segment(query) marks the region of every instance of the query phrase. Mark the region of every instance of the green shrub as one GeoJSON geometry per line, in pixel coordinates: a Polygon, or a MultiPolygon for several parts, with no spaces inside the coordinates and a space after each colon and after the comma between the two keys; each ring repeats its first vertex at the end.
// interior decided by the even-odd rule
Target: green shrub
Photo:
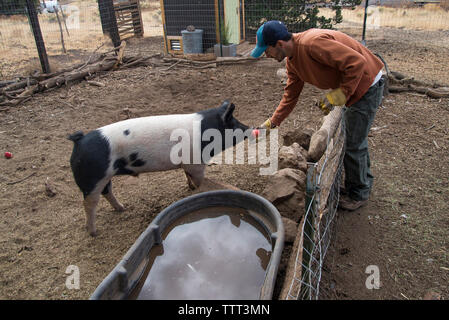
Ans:
{"type": "Polygon", "coordinates": [[[222,45],[229,45],[230,43],[230,37],[229,26],[226,22],[225,24],[221,18],[220,31],[220,41],[222,45]]]}
{"type": "MultiPolygon", "coordinates": [[[[0,14],[3,15],[21,15],[26,14],[26,0],[0,0],[0,14]]],[[[37,10],[39,7],[39,0],[33,0],[37,10]]]]}
{"type": "Polygon", "coordinates": [[[283,22],[287,27],[290,32],[300,32],[312,28],[324,28],[331,29],[334,25],[342,22],[342,17],[341,10],[342,6],[350,6],[352,7],[361,3],[361,0],[336,0],[320,1],[314,0],[310,1],[302,0],[270,0],[266,1],[260,0],[245,0],[245,15],[246,25],[249,30],[257,30],[260,25],[265,22],[271,20],[278,20],[283,22]],[[319,15],[319,7],[324,5],[333,9],[336,12],[334,18],[327,18],[319,15]]]}

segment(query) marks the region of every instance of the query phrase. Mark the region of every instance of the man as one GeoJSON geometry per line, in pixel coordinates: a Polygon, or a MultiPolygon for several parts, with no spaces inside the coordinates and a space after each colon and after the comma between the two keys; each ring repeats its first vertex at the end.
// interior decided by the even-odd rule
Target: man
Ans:
{"type": "Polygon", "coordinates": [[[339,205],[343,209],[352,211],[358,209],[368,201],[373,182],[373,176],[370,170],[370,161],[367,137],[378,107],[381,103],[384,83],[382,76],[383,63],[372,52],[355,40],[339,31],[320,29],[311,29],[304,32],[293,34],[289,33],[285,25],[279,21],[268,21],[257,30],[257,43],[251,55],[256,58],[263,54],[280,62],[287,57],[286,67],[288,79],[282,99],[271,117],[261,127],[269,129],[280,125],[283,120],[290,114],[297,102],[305,82],[309,83],[323,90],[330,90],[325,96],[324,102],[331,105],[346,106],[344,117],[346,132],[346,151],[344,159],[345,177],[345,190],[346,196],[341,197],[339,205]]]}

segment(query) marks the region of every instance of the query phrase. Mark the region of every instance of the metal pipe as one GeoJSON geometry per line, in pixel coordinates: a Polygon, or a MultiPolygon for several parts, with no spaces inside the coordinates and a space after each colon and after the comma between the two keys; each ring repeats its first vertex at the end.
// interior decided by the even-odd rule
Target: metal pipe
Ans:
{"type": "Polygon", "coordinates": [[[365,6],[364,17],[363,30],[362,39],[362,43],[365,47],[366,43],[365,37],[366,29],[367,12],[367,10],[369,2],[369,0],[365,0],[365,6]]]}
{"type": "Polygon", "coordinates": [[[43,73],[50,73],[50,67],[46,50],[40,27],[36,9],[35,6],[34,1],[30,0],[26,0],[27,10],[29,21],[31,25],[33,32],[42,68],[43,73]]]}

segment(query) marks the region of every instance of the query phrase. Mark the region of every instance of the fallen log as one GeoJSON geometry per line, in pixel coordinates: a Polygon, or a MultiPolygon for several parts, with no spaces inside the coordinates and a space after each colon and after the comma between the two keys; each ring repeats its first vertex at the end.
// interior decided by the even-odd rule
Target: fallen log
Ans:
{"type": "Polygon", "coordinates": [[[449,97],[449,88],[445,87],[437,88],[419,87],[412,84],[410,84],[409,87],[411,90],[420,93],[425,94],[430,97],[433,98],[438,98],[436,99],[442,98],[449,97]]]}
{"type": "Polygon", "coordinates": [[[250,57],[217,57],[217,65],[232,64],[239,63],[254,62],[260,60],[250,57]]]}
{"type": "Polygon", "coordinates": [[[433,88],[416,86],[412,84],[407,85],[409,86],[403,87],[393,86],[389,87],[389,91],[393,93],[410,92],[415,92],[429,96],[431,98],[439,99],[440,98],[445,98],[449,97],[449,88],[447,87],[433,88]]]}
{"type": "Polygon", "coordinates": [[[4,80],[0,81],[0,88],[2,88],[11,84],[15,83],[15,81],[13,80],[4,80]]]}
{"type": "Polygon", "coordinates": [[[391,93],[395,93],[408,92],[412,90],[408,87],[391,86],[389,86],[389,92],[391,93]]]}
{"type": "Polygon", "coordinates": [[[406,76],[399,72],[393,71],[390,72],[390,73],[395,79],[400,80],[405,79],[406,77],[406,76]]]}
{"type": "Polygon", "coordinates": [[[334,107],[334,109],[326,116],[324,118],[323,124],[319,130],[312,135],[308,152],[309,160],[316,162],[321,158],[326,150],[328,143],[333,136],[340,122],[342,115],[342,107],[334,107]]]}
{"type": "Polygon", "coordinates": [[[303,233],[304,221],[304,217],[302,217],[297,229],[296,237],[293,243],[292,252],[290,255],[287,265],[285,278],[284,283],[279,298],[281,300],[297,300],[301,298],[300,296],[301,286],[302,282],[301,281],[303,276],[302,272],[303,268],[302,266],[303,256],[303,246],[304,238],[303,233]]]}
{"type": "Polygon", "coordinates": [[[35,93],[42,92],[65,85],[71,82],[82,80],[91,80],[91,76],[96,73],[112,70],[118,68],[127,68],[140,65],[158,67],[162,67],[167,71],[179,65],[196,69],[215,68],[219,65],[256,61],[259,59],[244,57],[221,57],[215,61],[199,61],[180,58],[169,58],[163,57],[160,53],[146,57],[138,56],[124,56],[124,50],[127,44],[123,41],[120,46],[110,51],[117,55],[106,55],[110,52],[102,53],[99,57],[93,58],[93,53],[86,62],[78,64],[72,67],[45,74],[37,74],[17,82],[8,82],[4,83],[4,87],[0,89],[0,94],[3,98],[0,105],[5,106],[13,106],[23,102],[28,99],[35,93]]]}
{"type": "Polygon", "coordinates": [[[123,62],[124,50],[126,46],[126,42],[124,41],[122,41],[120,47],[117,57],[116,63],[114,64],[114,68],[117,68],[119,64],[122,64],[123,62]]]}
{"type": "Polygon", "coordinates": [[[39,83],[39,91],[42,91],[65,84],[78,80],[81,80],[90,75],[100,71],[104,71],[111,70],[117,61],[116,57],[107,56],[101,61],[92,65],[86,66],[83,70],[77,71],[73,71],[66,73],[60,75],[43,81],[39,83]]]}
{"type": "Polygon", "coordinates": [[[26,86],[31,85],[37,84],[38,82],[37,80],[28,78],[29,79],[25,79],[18,82],[12,83],[3,88],[1,91],[2,94],[6,92],[14,91],[25,88],[26,86]]]}
{"type": "Polygon", "coordinates": [[[426,94],[428,96],[432,98],[444,98],[449,96],[449,85],[444,84],[437,82],[432,82],[432,83],[415,79],[414,77],[408,77],[400,72],[391,71],[388,75],[389,91],[393,93],[409,92],[412,91],[422,94],[426,94]],[[393,84],[393,86],[390,85],[393,84]]]}

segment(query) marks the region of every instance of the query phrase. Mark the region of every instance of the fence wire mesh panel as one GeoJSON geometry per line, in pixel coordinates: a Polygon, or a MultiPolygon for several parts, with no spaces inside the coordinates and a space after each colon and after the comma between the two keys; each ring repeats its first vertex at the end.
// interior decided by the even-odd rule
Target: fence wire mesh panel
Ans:
{"type": "Polygon", "coordinates": [[[331,1],[313,0],[271,0],[266,1],[256,0],[245,0],[245,16],[246,40],[255,41],[255,34],[259,26],[264,22],[270,20],[279,20],[285,23],[290,32],[300,32],[313,27],[326,28],[334,28],[351,34],[359,40],[390,38],[405,39],[411,36],[406,32],[412,32],[414,36],[426,42],[429,36],[438,39],[438,32],[449,30],[449,0],[367,0],[335,0],[331,1]]]}
{"type": "Polygon", "coordinates": [[[331,27],[345,32],[359,40],[368,40],[385,39],[391,42],[412,40],[416,43],[430,43],[447,47],[449,43],[441,35],[449,30],[449,0],[371,0],[367,2],[358,0],[336,0],[332,1],[304,0],[175,0],[0,0],[0,51],[1,61],[0,70],[2,78],[9,78],[37,69],[39,56],[29,14],[27,10],[27,1],[32,2],[37,10],[42,39],[38,39],[46,49],[52,67],[58,68],[58,64],[74,64],[86,59],[100,47],[105,48],[117,46],[121,40],[132,36],[155,37],[163,37],[165,49],[174,49],[182,52],[182,31],[191,25],[204,31],[202,44],[204,53],[213,52],[212,48],[215,44],[227,42],[238,44],[244,41],[255,42],[255,34],[259,26],[267,20],[275,19],[283,21],[291,32],[300,32],[312,27],[325,28],[331,27]]]}
{"type": "Polygon", "coordinates": [[[332,236],[335,231],[335,226],[339,197],[339,193],[343,167],[345,133],[343,115],[338,127],[334,136],[328,138],[328,143],[326,151],[320,161],[314,164],[310,164],[307,174],[306,199],[306,212],[302,221],[300,245],[296,255],[295,270],[286,299],[304,300],[319,299],[321,274],[326,254],[331,243],[332,236]]]}

